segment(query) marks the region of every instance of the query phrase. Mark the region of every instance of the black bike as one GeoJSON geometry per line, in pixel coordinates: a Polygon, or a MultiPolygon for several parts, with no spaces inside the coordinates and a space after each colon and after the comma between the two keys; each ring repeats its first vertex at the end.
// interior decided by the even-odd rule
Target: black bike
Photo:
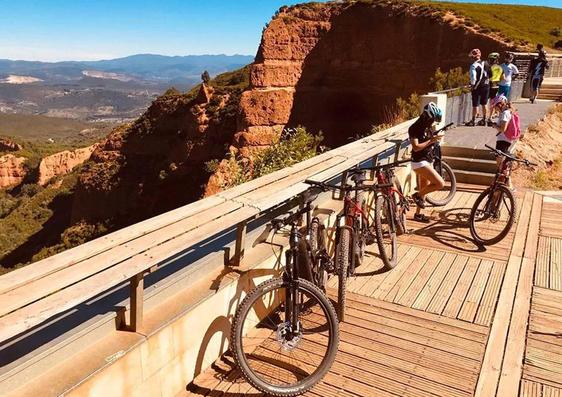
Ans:
{"type": "MultiPolygon", "coordinates": [[[[451,167],[446,162],[442,160],[441,144],[438,142],[433,145],[433,166],[439,175],[441,175],[445,182],[444,188],[438,191],[433,192],[426,195],[426,201],[435,206],[444,206],[452,200],[456,192],[456,177],[451,167]]],[[[451,123],[434,132],[434,136],[447,130],[455,124],[451,123]]]]}
{"type": "Polygon", "coordinates": [[[524,159],[517,158],[510,154],[498,150],[487,145],[484,145],[498,156],[505,157],[490,187],[483,191],[476,200],[471,210],[469,219],[470,225],[470,231],[473,238],[479,245],[490,245],[495,244],[502,240],[508,234],[514,223],[516,211],[516,201],[511,190],[509,189],[508,184],[514,162],[524,163],[527,166],[536,166],[536,164],[524,159]]]}
{"type": "Polygon", "coordinates": [[[285,267],[281,277],[271,279],[262,283],[249,292],[238,308],[233,322],[231,334],[231,347],[236,361],[244,377],[257,389],[270,395],[283,396],[297,396],[310,389],[322,379],[329,370],[335,358],[339,342],[338,318],[333,306],[322,290],[314,283],[320,280],[313,253],[313,246],[317,241],[310,245],[309,238],[314,227],[310,217],[312,207],[309,200],[303,208],[285,218],[272,220],[269,227],[277,231],[286,226],[290,226],[289,248],[286,252],[285,267]],[[307,219],[306,235],[300,232],[298,224],[304,214],[307,219]]]}

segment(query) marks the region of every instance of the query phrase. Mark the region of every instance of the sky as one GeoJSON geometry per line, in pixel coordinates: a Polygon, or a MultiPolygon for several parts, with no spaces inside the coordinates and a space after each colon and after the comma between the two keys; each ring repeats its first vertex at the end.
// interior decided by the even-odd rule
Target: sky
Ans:
{"type": "MultiPolygon", "coordinates": [[[[288,0],[94,0],[0,0],[0,59],[14,59],[47,61],[108,59],[141,53],[148,53],[168,55],[229,54],[255,55],[260,40],[262,29],[279,7],[304,2],[288,0]]],[[[493,2],[553,6],[560,7],[561,0],[502,0],[493,2]]],[[[471,0],[485,2],[491,2],[484,0],[471,0]]]]}

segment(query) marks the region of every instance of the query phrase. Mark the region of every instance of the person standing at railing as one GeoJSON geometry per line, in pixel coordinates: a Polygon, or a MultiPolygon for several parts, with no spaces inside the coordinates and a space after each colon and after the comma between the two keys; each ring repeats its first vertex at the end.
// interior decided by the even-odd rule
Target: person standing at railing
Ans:
{"type": "Polygon", "coordinates": [[[417,210],[414,216],[414,220],[426,223],[429,222],[429,218],[420,212],[425,206],[425,196],[432,192],[440,190],[444,187],[445,183],[442,177],[433,167],[433,145],[443,137],[440,135],[434,136],[433,131],[433,124],[442,120],[443,111],[439,109],[435,103],[431,102],[425,106],[423,111],[419,118],[411,125],[408,131],[409,136],[412,147],[412,161],[411,165],[417,177],[417,192],[411,196],[417,206],[417,210]]]}
{"type": "Polygon", "coordinates": [[[494,115],[492,104],[492,100],[498,95],[499,84],[501,77],[503,71],[499,64],[499,53],[493,52],[488,55],[488,62],[490,66],[491,73],[490,82],[489,103],[488,122],[488,126],[493,126],[493,122],[492,119],[494,115]]]}
{"type": "Polygon", "coordinates": [[[478,113],[478,107],[481,106],[483,117],[481,121],[477,124],[482,126],[486,125],[487,107],[490,88],[489,83],[492,72],[490,66],[487,62],[481,60],[481,51],[478,49],[474,49],[469,53],[469,57],[473,60],[469,70],[472,99],[473,112],[472,113],[472,119],[465,124],[468,126],[474,126],[476,117],[478,113]]]}
{"type": "Polygon", "coordinates": [[[539,43],[537,46],[538,55],[531,62],[529,70],[530,75],[531,79],[531,91],[530,102],[534,103],[537,97],[544,78],[544,75],[549,66],[546,56],[546,53],[543,48],[543,45],[539,43]]]}
{"type": "Polygon", "coordinates": [[[498,95],[504,95],[509,101],[511,90],[511,85],[512,81],[519,73],[517,66],[512,63],[514,59],[514,55],[510,53],[506,53],[504,57],[504,63],[501,64],[502,74],[499,85],[498,95]]]}

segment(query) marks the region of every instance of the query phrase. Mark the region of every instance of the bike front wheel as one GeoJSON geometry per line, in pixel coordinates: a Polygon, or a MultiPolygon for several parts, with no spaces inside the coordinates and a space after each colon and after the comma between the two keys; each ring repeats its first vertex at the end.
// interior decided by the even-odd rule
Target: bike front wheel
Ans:
{"type": "Polygon", "coordinates": [[[511,191],[506,187],[502,185],[487,189],[480,194],[472,207],[469,219],[470,225],[470,231],[473,238],[479,245],[492,245],[497,243],[503,239],[508,234],[514,223],[516,211],[516,201],[511,191]]]}
{"type": "Polygon", "coordinates": [[[397,243],[396,230],[394,222],[395,215],[393,211],[393,208],[390,197],[386,195],[379,195],[376,200],[375,211],[375,230],[377,243],[382,261],[387,269],[391,269],[395,267],[397,262],[397,243]]]}
{"type": "Polygon", "coordinates": [[[231,346],[235,360],[245,379],[261,392],[277,396],[296,396],[308,391],[326,375],[334,361],[339,343],[339,327],[336,313],[331,303],[318,287],[306,280],[298,279],[292,282],[277,277],[259,285],[249,293],[239,306],[233,322],[231,334],[231,346]]]}
{"type": "Polygon", "coordinates": [[[451,167],[446,163],[442,161],[440,166],[441,170],[440,173],[445,182],[445,186],[441,190],[430,193],[426,195],[426,201],[435,206],[444,206],[450,202],[453,198],[456,192],[456,178],[454,173],[451,167]]]}

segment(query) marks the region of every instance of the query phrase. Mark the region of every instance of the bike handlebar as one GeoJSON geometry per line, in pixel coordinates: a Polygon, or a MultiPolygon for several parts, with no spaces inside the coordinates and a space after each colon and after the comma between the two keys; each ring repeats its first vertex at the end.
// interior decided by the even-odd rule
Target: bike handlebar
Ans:
{"type": "Polygon", "coordinates": [[[518,158],[508,153],[503,152],[489,146],[490,145],[485,145],[486,149],[487,148],[496,154],[496,155],[505,157],[513,161],[523,163],[528,166],[538,166],[538,164],[530,162],[529,160],[523,159],[518,158]]]}
{"type": "Polygon", "coordinates": [[[433,135],[436,135],[443,131],[445,131],[447,130],[455,124],[452,122],[439,129],[434,132],[433,135]]]}

